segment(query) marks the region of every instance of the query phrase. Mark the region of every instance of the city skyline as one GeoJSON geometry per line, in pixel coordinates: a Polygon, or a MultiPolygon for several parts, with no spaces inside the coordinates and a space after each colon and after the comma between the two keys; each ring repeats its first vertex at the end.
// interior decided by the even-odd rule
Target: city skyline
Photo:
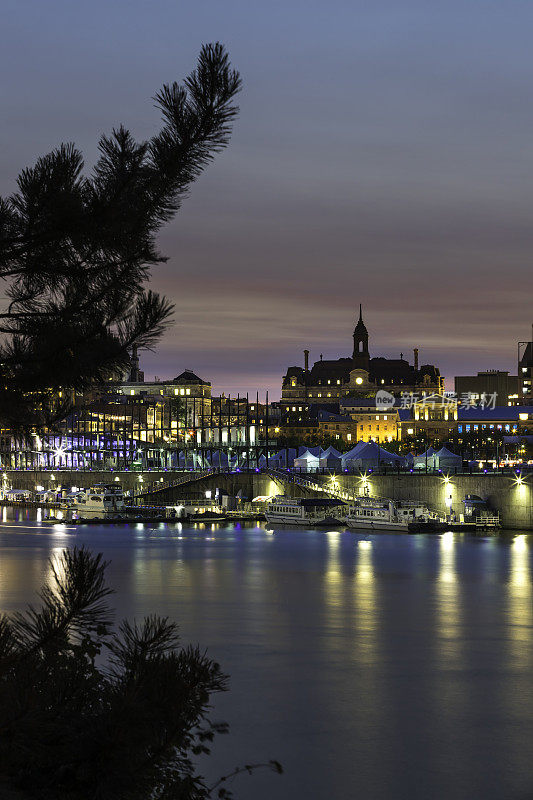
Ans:
{"type": "MultiPolygon", "coordinates": [[[[241,377],[238,383],[224,371],[224,361],[219,365],[219,369],[213,373],[222,377],[216,382],[193,365],[176,365],[174,352],[170,348],[163,358],[157,353],[145,351],[140,352],[140,366],[144,373],[146,381],[160,380],[165,381],[171,380],[183,369],[189,369],[211,382],[214,391],[244,396],[249,392],[252,396],[255,391],[268,392],[271,401],[278,400],[281,394],[281,384],[288,366],[304,367],[305,348],[293,351],[294,358],[281,367],[280,375],[271,376],[271,382],[265,382],[265,374],[261,371],[257,372],[244,370],[236,373],[241,377]],[[155,364],[168,367],[166,371],[150,372],[150,368],[155,364]]],[[[498,366],[494,366],[494,358],[482,348],[477,362],[467,352],[464,359],[457,359],[457,365],[465,364],[464,371],[456,370],[447,375],[440,371],[445,381],[445,390],[452,392],[454,388],[454,378],[463,375],[474,375],[478,373],[503,371],[511,375],[517,375],[517,343],[511,343],[509,358],[506,364],[504,357],[498,366]]],[[[314,350],[309,352],[309,363],[318,362],[322,357],[326,360],[351,356],[349,345],[325,334],[323,346],[317,343],[314,350]],[[333,349],[338,343],[338,352],[333,349]]],[[[401,357],[410,364],[414,364],[414,347],[396,351],[386,345],[382,350],[377,345],[371,329],[369,350],[371,357],[382,357],[394,359],[401,357]]],[[[418,360],[421,366],[432,362],[429,353],[435,352],[435,347],[419,348],[418,360]]],[[[520,342],[529,341],[526,334],[520,342]]],[[[408,344],[407,334],[404,340],[408,344]]],[[[451,369],[455,365],[450,361],[451,369]]],[[[434,364],[440,369],[439,363],[434,364]]]]}
{"type": "Polygon", "coordinates": [[[227,392],[266,389],[275,397],[287,364],[302,364],[304,347],[311,351],[311,360],[349,353],[349,338],[359,301],[365,307],[374,353],[395,357],[419,347],[421,361],[438,365],[450,389],[452,376],[492,368],[514,371],[516,341],[530,338],[530,274],[532,183],[528,167],[533,154],[529,134],[533,120],[528,91],[533,77],[528,37],[533,11],[518,2],[484,9],[454,1],[439,10],[414,1],[399,7],[390,0],[368,7],[361,3],[273,3],[259,9],[238,1],[222,7],[212,1],[184,12],[166,0],[153,5],[95,2],[90,13],[56,0],[45,5],[6,3],[2,48],[5,74],[11,75],[3,90],[4,124],[1,131],[0,194],[12,193],[17,172],[63,141],[73,141],[82,149],[89,169],[94,161],[98,137],[123,121],[140,140],[154,132],[159,120],[151,99],[164,82],[184,77],[202,42],[222,40],[244,79],[240,114],[229,146],[195,183],[177,218],[161,232],[161,248],[170,260],[154,271],[151,287],[166,293],[176,304],[175,322],[154,353],[143,353],[145,373],[168,378],[189,367],[227,392]]]}

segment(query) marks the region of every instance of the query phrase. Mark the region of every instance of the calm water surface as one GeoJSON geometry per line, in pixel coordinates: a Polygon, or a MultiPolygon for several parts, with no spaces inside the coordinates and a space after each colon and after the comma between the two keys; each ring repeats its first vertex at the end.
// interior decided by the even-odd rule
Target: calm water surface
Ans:
{"type": "Polygon", "coordinates": [[[85,543],[112,560],[107,577],[117,589],[117,614],[139,617],[153,611],[179,620],[184,641],[200,642],[231,676],[231,692],[217,698],[215,717],[230,722],[231,736],[220,737],[206,774],[217,775],[247,761],[278,758],[286,769],[284,777],[259,773],[234,785],[237,797],[259,800],[389,799],[429,800],[454,799],[523,800],[533,797],[533,536],[510,534],[501,538],[473,538],[451,533],[438,536],[373,535],[366,538],[350,532],[291,530],[270,532],[257,526],[162,526],[51,527],[30,519],[34,513],[4,511],[0,531],[0,604],[6,611],[22,608],[48,574],[47,559],[66,546],[85,543]]]}

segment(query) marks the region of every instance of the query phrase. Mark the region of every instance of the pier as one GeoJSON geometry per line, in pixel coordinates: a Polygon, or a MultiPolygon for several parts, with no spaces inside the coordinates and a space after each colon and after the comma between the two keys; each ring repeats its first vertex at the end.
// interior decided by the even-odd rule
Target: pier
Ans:
{"type": "Polygon", "coordinates": [[[405,473],[360,475],[356,474],[299,474],[291,471],[275,470],[228,471],[213,469],[193,471],[150,470],[141,473],[126,471],[57,470],[53,473],[45,470],[14,470],[5,472],[5,481],[14,488],[35,490],[37,485],[49,489],[74,486],[87,487],[99,483],[119,482],[125,491],[131,491],[139,505],[168,506],[186,499],[204,498],[207,493],[237,497],[250,501],[255,497],[282,494],[292,497],[305,497],[321,494],[348,499],[364,494],[406,501],[419,501],[443,515],[453,512],[458,516],[464,511],[463,500],[467,494],[477,495],[488,502],[489,507],[499,514],[503,528],[526,531],[533,530],[533,474],[525,475],[521,479],[509,474],[456,474],[450,475],[405,473]]]}

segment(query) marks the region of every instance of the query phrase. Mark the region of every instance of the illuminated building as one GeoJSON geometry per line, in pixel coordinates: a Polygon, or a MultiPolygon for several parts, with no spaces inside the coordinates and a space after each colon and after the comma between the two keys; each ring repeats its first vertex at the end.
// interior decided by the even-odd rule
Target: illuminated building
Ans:
{"type": "Polygon", "coordinates": [[[400,355],[400,359],[391,359],[380,357],[371,358],[369,351],[369,335],[362,317],[362,307],[353,334],[353,349],[351,357],[342,357],[335,360],[323,360],[322,355],[309,370],[309,350],[304,350],[304,367],[293,366],[289,367],[282,383],[282,400],[291,401],[300,401],[309,400],[317,404],[337,401],[344,396],[360,394],[367,395],[375,394],[379,389],[385,390],[397,395],[405,391],[441,391],[443,387],[443,380],[438,369],[432,365],[418,366],[418,349],[414,348],[414,361],[412,365],[400,355]]]}

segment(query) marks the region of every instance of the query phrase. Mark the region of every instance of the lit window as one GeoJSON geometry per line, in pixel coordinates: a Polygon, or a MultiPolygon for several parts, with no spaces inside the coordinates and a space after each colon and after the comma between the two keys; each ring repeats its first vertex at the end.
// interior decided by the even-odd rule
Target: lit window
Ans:
{"type": "Polygon", "coordinates": [[[130,395],[134,395],[135,394],[135,390],[131,389],[133,390],[130,390],[130,395]]]}
{"type": "Polygon", "coordinates": [[[179,393],[179,389],[174,389],[174,395],[178,395],[179,393]]]}
{"type": "Polygon", "coordinates": [[[190,395],[191,391],[188,387],[186,390],[186,395],[190,395]]]}

